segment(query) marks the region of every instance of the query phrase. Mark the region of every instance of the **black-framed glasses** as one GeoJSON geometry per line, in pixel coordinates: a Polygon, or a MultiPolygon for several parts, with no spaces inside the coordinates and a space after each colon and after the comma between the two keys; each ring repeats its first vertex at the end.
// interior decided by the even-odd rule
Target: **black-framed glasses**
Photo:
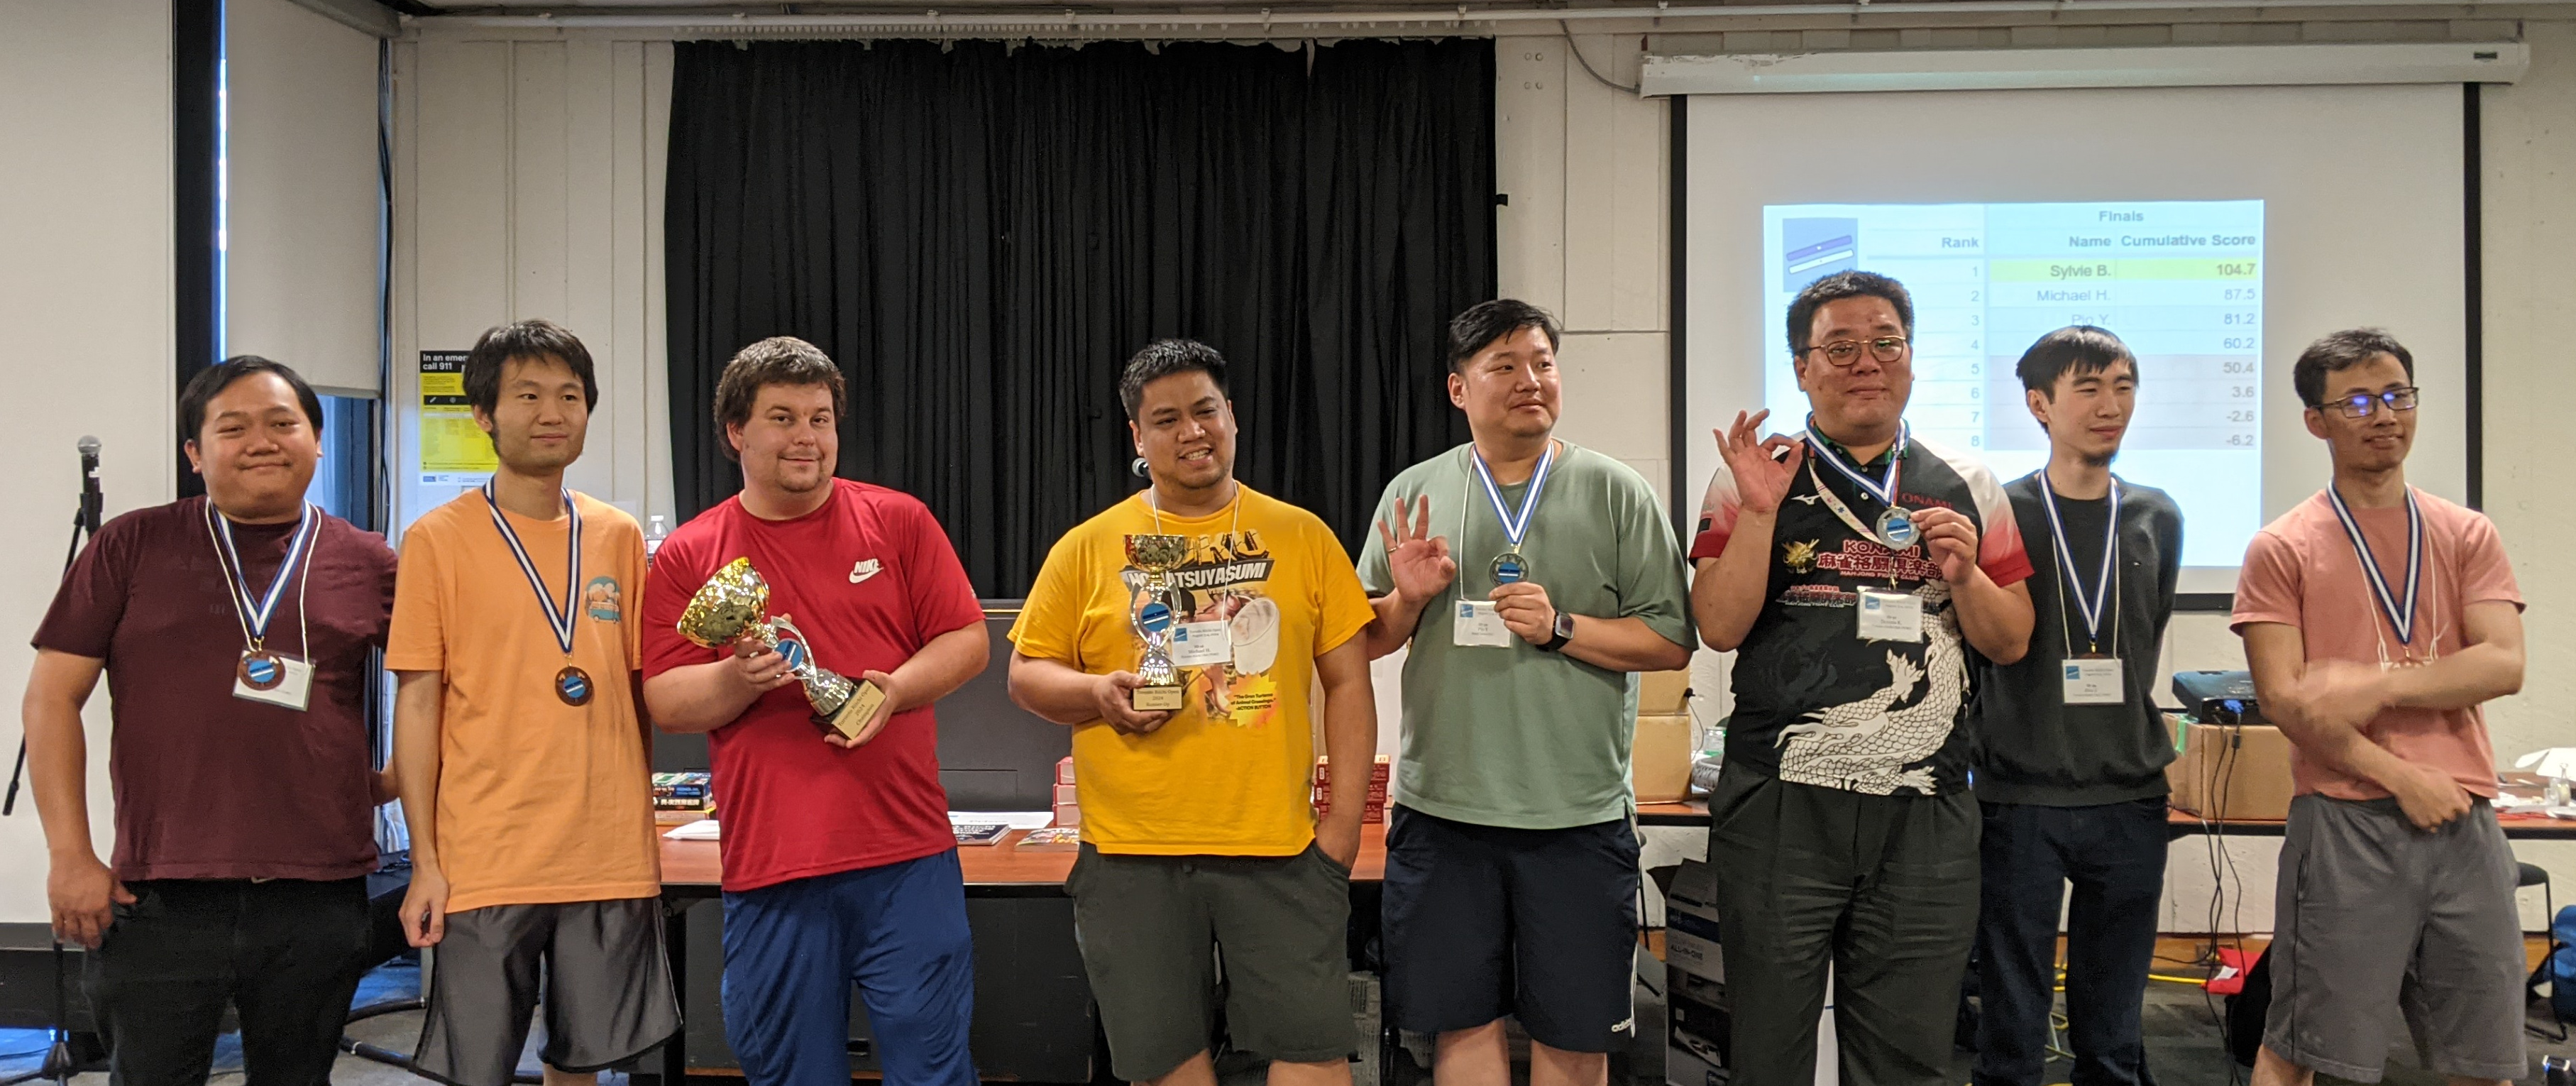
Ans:
{"type": "Polygon", "coordinates": [[[2410,386],[2376,393],[2362,393],[2329,401],[2328,405],[2344,417],[2358,419],[2370,417],[2381,403],[2396,412],[2414,411],[2418,403],[2418,388],[2410,386]]]}
{"type": "Polygon", "coordinates": [[[1839,340],[1809,347],[1810,351],[1821,352],[1829,363],[1837,368],[1848,367],[1856,363],[1864,349],[1877,361],[1883,364],[1896,362],[1903,356],[1908,344],[1907,337],[1887,336],[1863,340],[1839,340]]]}

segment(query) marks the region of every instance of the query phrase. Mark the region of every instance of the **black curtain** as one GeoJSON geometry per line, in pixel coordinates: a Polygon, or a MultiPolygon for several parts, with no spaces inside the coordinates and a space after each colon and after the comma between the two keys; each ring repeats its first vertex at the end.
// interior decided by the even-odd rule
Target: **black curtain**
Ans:
{"type": "Polygon", "coordinates": [[[680,43],[676,49],[667,192],[669,355],[675,485],[686,517],[740,488],[710,413],[717,374],[739,347],[781,333],[812,340],[844,369],[852,398],[841,428],[840,474],[913,492],[943,520],[982,595],[1023,596],[1055,537],[1139,486],[1115,381],[1126,359],[1152,337],[1196,337],[1224,352],[1241,429],[1236,471],[1249,484],[1319,513],[1356,549],[1382,485],[1405,466],[1465,439],[1464,421],[1445,399],[1445,321],[1494,292],[1494,60],[1489,40],[1350,43],[1292,52],[1269,46],[1097,44],[1078,49],[979,43],[680,43]]]}
{"type": "MultiPolygon", "coordinates": [[[[197,374],[219,362],[218,233],[218,65],[222,52],[224,13],[223,0],[172,0],[173,241],[175,377],[172,404],[197,374]]],[[[180,435],[173,430],[171,453],[176,463],[177,497],[203,495],[204,481],[191,467],[183,444],[195,435],[180,435]]]]}

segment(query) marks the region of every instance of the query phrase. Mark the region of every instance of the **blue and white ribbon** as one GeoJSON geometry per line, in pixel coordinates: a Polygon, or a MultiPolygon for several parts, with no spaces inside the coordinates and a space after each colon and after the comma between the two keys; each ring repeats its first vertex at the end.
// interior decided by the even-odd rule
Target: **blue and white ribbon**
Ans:
{"type": "Polygon", "coordinates": [[[582,521],[568,488],[561,493],[569,521],[568,572],[564,603],[559,607],[544,586],[541,576],[525,547],[497,505],[493,485],[488,481],[481,489],[493,522],[514,555],[525,577],[532,588],[563,651],[568,658],[572,655],[576,616],[576,602],[582,585],[581,558],[582,521]]]}
{"type": "Polygon", "coordinates": [[[1554,440],[1550,440],[1531,478],[1517,515],[1508,510],[1500,490],[1479,451],[1470,450],[1476,475],[1486,491],[1506,535],[1510,550],[1517,551],[1526,535],[1550,474],[1555,454],[1554,440]]]}
{"type": "Polygon", "coordinates": [[[1890,508],[1897,507],[1897,491],[1903,458],[1910,445],[1910,423],[1900,422],[1899,431],[1892,445],[1889,465],[1884,483],[1875,483],[1831,451],[1815,429],[1811,417],[1804,435],[1815,458],[1824,461],[1866,494],[1890,508]]]}
{"type": "Polygon", "coordinates": [[[2331,504],[2356,552],[2365,575],[2391,626],[2401,644],[2410,644],[2420,584],[2424,535],[2419,507],[2412,487],[2406,489],[2408,537],[2405,565],[2405,588],[2402,604],[2392,591],[2355,517],[2336,489],[2330,485],[2327,492],[2331,504]]]}
{"type": "Polygon", "coordinates": [[[2109,522],[2105,537],[2102,562],[2093,591],[2089,596],[2079,580],[2066,530],[2050,484],[2043,468],[2038,482],[2051,527],[2056,558],[2066,583],[2072,587],[2078,609],[2084,621],[2088,644],[2098,646],[2102,632],[2101,616],[2110,597],[2113,577],[2117,562],[2116,542],[2119,529],[2120,483],[2116,477],[2111,478],[2109,486],[2109,522]]]}
{"type": "Polygon", "coordinates": [[[229,518],[218,513],[211,516],[227,563],[224,569],[229,590],[252,645],[256,647],[264,643],[266,631],[282,597],[283,589],[300,562],[307,560],[317,523],[314,517],[315,505],[305,503],[287,551],[266,589],[255,599],[250,595],[246,568],[238,555],[229,518]]]}

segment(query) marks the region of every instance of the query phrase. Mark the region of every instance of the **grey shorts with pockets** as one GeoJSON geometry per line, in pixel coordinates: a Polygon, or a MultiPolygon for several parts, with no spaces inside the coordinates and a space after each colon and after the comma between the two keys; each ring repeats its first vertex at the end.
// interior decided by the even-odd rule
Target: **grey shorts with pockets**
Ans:
{"type": "Polygon", "coordinates": [[[2468,813],[2430,832],[2415,829],[2393,799],[2347,801],[2310,793],[2293,800],[2279,862],[2274,941],[2270,946],[2272,994],[2263,1045],[2294,1064],[2357,1082],[2378,1082],[2400,1023],[2411,1030],[2426,1070],[2469,1078],[2514,1080],[2524,1075],[2523,948],[2515,899],[2516,863],[2489,803],[2479,799],[2468,813]]]}

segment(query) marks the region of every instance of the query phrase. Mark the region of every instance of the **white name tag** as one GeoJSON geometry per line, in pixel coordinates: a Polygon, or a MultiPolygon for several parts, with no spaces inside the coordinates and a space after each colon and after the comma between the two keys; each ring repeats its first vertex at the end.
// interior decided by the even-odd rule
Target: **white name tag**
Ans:
{"type": "Polygon", "coordinates": [[[1921,598],[1912,594],[1863,588],[1858,591],[1857,636],[1864,641],[1898,641],[1918,643],[1923,640],[1923,615],[1921,598]]]}
{"type": "Polygon", "coordinates": [[[307,710],[312,672],[311,663],[280,654],[276,659],[282,670],[282,678],[276,686],[265,690],[254,688],[237,676],[233,694],[237,698],[274,705],[298,712],[307,710]]]}
{"type": "Polygon", "coordinates": [[[1462,647],[1510,647],[1518,638],[1500,618],[1496,604],[1491,601],[1460,600],[1458,604],[1453,629],[1453,644],[1462,647]]]}
{"type": "Polygon", "coordinates": [[[2068,705],[2116,705],[2125,703],[2127,694],[2124,681],[2123,661],[2117,658],[2076,658],[2062,660],[2063,702],[2068,705]]]}
{"type": "Polygon", "coordinates": [[[1183,667],[1201,667],[1229,662],[1232,656],[1232,647],[1226,622],[1221,619],[1180,624],[1176,626],[1171,645],[1173,664],[1183,667]]]}

